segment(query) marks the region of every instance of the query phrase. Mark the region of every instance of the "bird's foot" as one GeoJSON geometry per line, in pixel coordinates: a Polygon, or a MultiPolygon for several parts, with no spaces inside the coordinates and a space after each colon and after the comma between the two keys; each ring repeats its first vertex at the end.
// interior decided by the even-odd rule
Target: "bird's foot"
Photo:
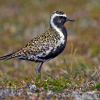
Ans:
{"type": "Polygon", "coordinates": [[[42,69],[38,68],[38,65],[35,69],[35,71],[37,75],[41,74],[41,70],[42,69]]]}
{"type": "Polygon", "coordinates": [[[41,78],[41,72],[38,68],[37,66],[35,70],[36,72],[36,80],[40,80],[41,78]]]}
{"type": "Polygon", "coordinates": [[[40,62],[36,67],[36,69],[35,70],[38,77],[39,78],[41,78],[41,69],[43,62],[40,62]]]}

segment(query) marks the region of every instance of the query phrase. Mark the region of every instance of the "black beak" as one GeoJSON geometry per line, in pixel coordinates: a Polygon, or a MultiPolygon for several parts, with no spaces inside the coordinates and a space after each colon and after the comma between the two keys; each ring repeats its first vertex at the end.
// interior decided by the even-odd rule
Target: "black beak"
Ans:
{"type": "Polygon", "coordinates": [[[76,20],[72,19],[69,19],[69,18],[65,21],[69,21],[74,22],[76,20]]]}

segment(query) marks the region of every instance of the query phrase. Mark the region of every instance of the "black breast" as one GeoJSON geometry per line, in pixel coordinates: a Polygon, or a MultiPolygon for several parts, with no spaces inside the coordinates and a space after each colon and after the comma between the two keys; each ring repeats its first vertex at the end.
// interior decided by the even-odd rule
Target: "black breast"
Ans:
{"type": "Polygon", "coordinates": [[[50,59],[54,58],[60,54],[65,48],[67,40],[67,32],[65,28],[64,27],[60,30],[63,32],[65,39],[65,40],[64,44],[60,44],[60,45],[56,47],[58,48],[55,48],[52,50],[51,51],[49,54],[44,57],[39,57],[39,59],[49,60],[50,59]]]}
{"type": "Polygon", "coordinates": [[[62,44],[61,45],[57,47],[53,52],[53,50],[49,53],[50,54],[46,56],[46,59],[51,59],[56,57],[57,56],[64,50],[65,46],[66,45],[62,44]]]}

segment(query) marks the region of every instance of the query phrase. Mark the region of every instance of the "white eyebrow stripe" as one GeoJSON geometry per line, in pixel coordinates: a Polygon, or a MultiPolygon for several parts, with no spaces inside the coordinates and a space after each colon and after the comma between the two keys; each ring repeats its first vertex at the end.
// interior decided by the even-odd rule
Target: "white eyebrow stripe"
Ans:
{"type": "Polygon", "coordinates": [[[63,15],[59,14],[56,13],[52,15],[51,18],[51,19],[55,17],[56,16],[68,17],[65,15],[67,14],[61,14],[63,15]]]}

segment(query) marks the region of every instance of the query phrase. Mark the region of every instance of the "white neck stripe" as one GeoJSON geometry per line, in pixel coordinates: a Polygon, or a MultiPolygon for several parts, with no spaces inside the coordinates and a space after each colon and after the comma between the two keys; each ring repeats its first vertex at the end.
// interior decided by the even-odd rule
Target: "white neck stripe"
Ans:
{"type": "Polygon", "coordinates": [[[55,14],[51,16],[50,25],[51,23],[52,28],[53,28],[57,31],[60,36],[60,40],[63,45],[64,43],[65,39],[64,41],[64,36],[60,28],[59,28],[54,24],[53,19],[57,16],[61,16],[66,17],[66,15],[65,14],[61,15],[55,13],[55,14]]]}

